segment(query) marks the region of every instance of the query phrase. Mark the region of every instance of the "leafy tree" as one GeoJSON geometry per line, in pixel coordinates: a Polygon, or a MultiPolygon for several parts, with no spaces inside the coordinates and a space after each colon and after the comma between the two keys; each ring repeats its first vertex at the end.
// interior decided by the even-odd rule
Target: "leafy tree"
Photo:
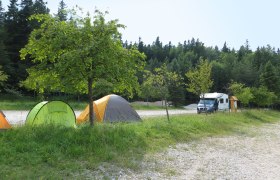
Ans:
{"type": "Polygon", "coordinates": [[[250,101],[254,98],[251,88],[245,86],[245,84],[234,82],[233,82],[229,85],[229,89],[233,95],[235,95],[242,104],[247,105],[248,105],[250,101]]]}
{"type": "Polygon", "coordinates": [[[109,94],[114,91],[114,85],[110,82],[109,82],[105,79],[100,78],[100,79],[97,80],[94,87],[93,88],[93,96],[95,99],[99,99],[99,98],[109,94]]]}
{"type": "Polygon", "coordinates": [[[67,19],[67,13],[68,15],[66,8],[67,10],[67,6],[64,1],[65,0],[61,0],[59,3],[58,11],[57,15],[60,21],[66,21],[67,19]]]}
{"type": "Polygon", "coordinates": [[[42,92],[47,88],[50,90],[60,90],[66,92],[75,93],[73,92],[87,93],[89,102],[90,112],[90,122],[93,126],[94,113],[93,115],[93,90],[100,78],[106,80],[114,85],[113,90],[117,92],[127,91],[132,97],[134,90],[140,86],[137,81],[136,72],[143,67],[143,61],[144,55],[133,49],[127,49],[123,48],[120,38],[119,28],[124,28],[124,25],[119,24],[117,20],[105,21],[105,14],[97,11],[93,19],[89,15],[83,18],[78,16],[75,17],[75,12],[73,12],[72,20],[68,21],[62,21],[49,15],[37,15],[32,17],[43,23],[41,27],[32,32],[28,44],[21,51],[21,58],[25,60],[27,56],[30,56],[36,64],[32,67],[28,69],[29,76],[23,84],[28,88],[35,89],[39,86],[42,92]]]}
{"type": "Polygon", "coordinates": [[[274,92],[270,92],[265,86],[262,86],[258,88],[252,88],[252,92],[254,97],[252,100],[252,102],[253,102],[259,106],[268,106],[273,104],[277,98],[277,97],[274,92]]]}
{"type": "MultiPolygon", "coordinates": [[[[150,91],[149,95],[154,97],[155,98],[160,98],[163,100],[164,100],[166,111],[168,122],[169,120],[168,104],[167,101],[170,96],[169,88],[171,84],[171,82],[176,84],[179,85],[180,85],[181,81],[181,79],[179,75],[174,72],[172,72],[168,71],[166,64],[163,64],[160,68],[156,68],[154,73],[148,72],[147,71],[146,79],[143,84],[145,85],[146,91],[150,91]]],[[[148,92],[143,92],[146,93],[148,92]]]]}
{"type": "Polygon", "coordinates": [[[213,82],[211,79],[211,73],[212,65],[207,61],[209,60],[203,60],[201,59],[197,67],[192,70],[189,71],[185,74],[188,79],[187,90],[188,91],[195,94],[199,96],[202,95],[203,99],[205,93],[209,92],[213,84],[213,82]]]}
{"type": "Polygon", "coordinates": [[[152,98],[159,98],[155,96],[157,91],[156,87],[153,86],[153,75],[150,71],[146,70],[145,69],[145,74],[143,75],[144,77],[143,83],[141,84],[139,96],[142,98],[146,99],[147,103],[148,106],[149,99],[152,98]]]}

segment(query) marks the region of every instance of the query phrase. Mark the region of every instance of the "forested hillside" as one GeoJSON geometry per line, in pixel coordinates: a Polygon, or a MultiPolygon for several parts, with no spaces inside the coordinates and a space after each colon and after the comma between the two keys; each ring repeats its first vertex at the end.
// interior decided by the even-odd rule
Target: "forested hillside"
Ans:
{"type": "MultiPolygon", "coordinates": [[[[261,106],[274,104],[275,105],[279,104],[280,100],[280,82],[279,78],[280,68],[280,50],[269,45],[252,50],[248,40],[238,49],[229,48],[225,42],[223,48],[215,47],[207,47],[201,40],[193,38],[189,40],[182,40],[182,43],[176,44],[169,43],[164,45],[161,41],[159,37],[155,37],[155,41],[151,44],[145,44],[140,37],[138,42],[131,42],[123,41],[123,46],[129,49],[135,47],[146,55],[145,59],[146,63],[145,69],[151,73],[155,73],[157,68],[162,68],[165,63],[167,68],[166,71],[172,72],[178,75],[179,80],[169,81],[168,86],[169,100],[173,101],[175,105],[178,105],[196,101],[198,97],[186,91],[188,80],[185,73],[196,67],[200,59],[208,60],[212,67],[211,76],[213,84],[210,92],[238,93],[238,90],[234,89],[231,85],[239,85],[239,94],[245,87],[250,89],[245,92],[253,95],[249,103],[261,106]],[[269,102],[263,102],[269,98],[269,102]]],[[[0,93],[5,94],[18,93],[26,95],[34,95],[34,91],[29,90],[22,86],[22,82],[27,78],[28,74],[26,70],[34,65],[30,60],[21,61],[19,51],[27,44],[29,35],[39,24],[34,21],[29,21],[28,17],[33,14],[39,13],[48,14],[49,10],[46,3],[42,0],[24,0],[20,1],[16,0],[11,0],[7,10],[3,9],[2,2],[0,1],[0,93]]],[[[139,72],[138,77],[142,92],[137,93],[134,97],[135,100],[152,98],[153,99],[160,99],[160,96],[144,93],[152,90],[144,85],[147,80],[146,76],[147,72],[139,72]]],[[[101,96],[107,93],[112,93],[114,85],[109,82],[101,82],[95,88],[95,96],[101,96]]],[[[67,14],[65,10],[67,6],[62,0],[59,5],[56,16],[62,21],[67,21],[67,14]]],[[[123,96],[127,96],[124,92],[123,96]]]]}

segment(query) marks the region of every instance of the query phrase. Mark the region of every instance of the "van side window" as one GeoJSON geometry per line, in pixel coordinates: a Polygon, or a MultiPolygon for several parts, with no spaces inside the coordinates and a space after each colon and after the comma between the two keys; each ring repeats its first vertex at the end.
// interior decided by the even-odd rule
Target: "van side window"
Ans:
{"type": "Polygon", "coordinates": [[[220,103],[224,103],[224,99],[220,99],[220,103]]]}
{"type": "Polygon", "coordinates": [[[227,97],[226,102],[227,104],[229,101],[227,97]]]}

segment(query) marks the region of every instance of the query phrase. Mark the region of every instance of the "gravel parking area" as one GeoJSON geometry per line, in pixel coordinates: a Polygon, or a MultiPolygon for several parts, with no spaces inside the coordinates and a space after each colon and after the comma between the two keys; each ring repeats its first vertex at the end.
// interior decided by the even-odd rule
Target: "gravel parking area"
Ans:
{"type": "Polygon", "coordinates": [[[179,144],[164,151],[159,153],[146,155],[143,161],[139,162],[141,166],[140,170],[134,171],[127,169],[123,169],[106,164],[100,166],[97,171],[89,173],[92,176],[100,178],[117,179],[183,179],[245,179],[253,179],[257,180],[270,179],[280,179],[280,123],[275,124],[267,124],[261,127],[251,128],[248,133],[241,133],[237,135],[222,137],[212,137],[206,138],[200,141],[196,141],[184,144],[179,144]]]}

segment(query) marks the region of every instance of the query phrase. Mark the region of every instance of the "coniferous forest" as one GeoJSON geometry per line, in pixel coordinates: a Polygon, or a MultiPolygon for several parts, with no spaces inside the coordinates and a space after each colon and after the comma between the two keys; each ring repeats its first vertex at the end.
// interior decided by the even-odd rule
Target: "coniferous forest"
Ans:
{"type": "MultiPolygon", "coordinates": [[[[172,101],[175,105],[181,105],[196,102],[199,97],[187,91],[186,87],[189,81],[186,76],[187,72],[197,67],[200,60],[207,60],[211,65],[211,78],[213,82],[210,92],[220,92],[234,94],[229,87],[234,84],[241,87],[239,90],[244,92],[243,95],[251,97],[248,104],[250,106],[261,106],[274,105],[275,108],[280,102],[280,50],[269,45],[252,50],[248,39],[238,50],[228,47],[226,41],[222,48],[217,47],[207,47],[201,40],[193,38],[188,40],[183,40],[178,44],[172,44],[172,41],[165,45],[161,42],[160,37],[155,37],[155,41],[151,44],[145,44],[139,36],[139,42],[128,42],[123,39],[123,47],[129,49],[135,47],[141,52],[145,54],[145,70],[153,73],[156,69],[161,68],[166,64],[166,71],[173,72],[177,74],[180,78],[180,83],[173,81],[168,82],[168,100],[172,101]]],[[[0,94],[10,94],[14,95],[18,94],[28,96],[38,96],[36,91],[27,89],[21,83],[27,78],[28,74],[26,70],[34,65],[28,57],[25,61],[20,60],[20,50],[27,44],[30,33],[39,26],[38,22],[27,20],[32,14],[48,14],[49,10],[44,0],[10,0],[7,10],[3,8],[2,1],[0,0],[0,94]]],[[[108,83],[102,82],[100,86],[95,88],[95,94],[96,98],[110,93],[114,85],[108,83]]],[[[133,99],[137,100],[141,99],[146,100],[149,95],[145,95],[143,85],[146,80],[144,71],[137,74],[142,93],[136,93],[133,99]]],[[[62,0],[59,4],[56,16],[62,21],[67,21],[67,5],[62,0]]],[[[48,92],[44,92],[54,95],[60,95],[64,92],[48,92]]],[[[159,97],[150,95],[149,100],[158,100],[159,97]]],[[[121,96],[127,96],[124,92],[121,96]]],[[[77,93],[73,96],[79,96],[77,93]]]]}

